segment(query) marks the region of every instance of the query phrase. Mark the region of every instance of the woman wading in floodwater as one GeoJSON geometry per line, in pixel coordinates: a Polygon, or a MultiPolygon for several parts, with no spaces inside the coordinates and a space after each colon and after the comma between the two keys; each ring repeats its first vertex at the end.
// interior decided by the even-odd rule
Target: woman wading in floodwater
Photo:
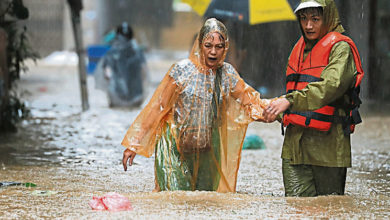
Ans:
{"type": "Polygon", "coordinates": [[[225,192],[234,192],[236,188],[236,183],[241,155],[242,146],[248,124],[254,120],[263,121],[263,110],[269,101],[260,99],[260,94],[245,83],[233,67],[224,61],[229,45],[229,40],[226,28],[221,22],[213,18],[206,21],[200,31],[188,59],[181,60],[172,66],[156,90],[151,100],[138,116],[128,130],[122,142],[126,149],[123,154],[123,166],[126,171],[128,162],[131,166],[136,153],[148,157],[155,153],[155,179],[157,191],[168,190],[201,190],[225,192]]]}

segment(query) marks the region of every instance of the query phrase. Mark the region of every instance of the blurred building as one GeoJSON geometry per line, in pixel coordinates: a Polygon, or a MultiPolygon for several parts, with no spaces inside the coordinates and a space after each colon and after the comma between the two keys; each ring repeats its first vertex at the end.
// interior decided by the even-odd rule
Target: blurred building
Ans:
{"type": "MultiPolygon", "coordinates": [[[[180,4],[174,4],[172,0],[104,0],[83,0],[82,22],[83,32],[83,38],[85,46],[96,44],[100,44],[105,34],[119,25],[125,20],[133,27],[136,37],[140,43],[152,49],[157,48],[165,49],[186,50],[192,42],[193,37],[202,24],[202,18],[192,12],[189,6],[181,5],[183,7],[176,7],[180,4]]],[[[45,56],[54,51],[61,50],[74,50],[74,42],[69,10],[66,1],[60,0],[29,0],[24,2],[30,11],[30,17],[25,23],[27,26],[30,37],[33,42],[34,48],[40,52],[41,56],[45,56]]]]}
{"type": "Polygon", "coordinates": [[[54,51],[63,49],[64,35],[63,37],[64,29],[64,23],[65,7],[66,1],[58,0],[51,1],[43,0],[29,0],[23,2],[25,6],[29,9],[30,15],[27,21],[23,22],[28,26],[28,31],[33,48],[34,48],[40,52],[41,56],[45,56],[54,51]]]}

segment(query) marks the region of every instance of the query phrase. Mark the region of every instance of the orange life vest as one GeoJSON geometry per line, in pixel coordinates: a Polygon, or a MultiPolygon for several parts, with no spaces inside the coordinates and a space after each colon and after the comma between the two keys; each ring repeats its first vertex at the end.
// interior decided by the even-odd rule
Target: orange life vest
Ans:
{"type": "Polygon", "coordinates": [[[286,73],[286,91],[287,93],[305,88],[308,83],[320,81],[322,72],[329,63],[329,56],[332,48],[337,42],[344,41],[348,43],[352,51],[357,73],[354,86],[349,95],[351,98],[351,105],[346,110],[349,114],[345,117],[342,118],[335,116],[336,108],[330,104],[314,111],[300,112],[292,112],[287,111],[284,115],[283,120],[283,125],[286,126],[292,124],[315,129],[322,131],[328,131],[331,127],[332,123],[343,123],[346,131],[346,133],[352,133],[354,129],[354,125],[361,122],[360,116],[357,110],[361,102],[358,96],[359,94],[360,86],[364,73],[362,68],[360,56],[354,42],[348,37],[337,32],[330,32],[319,41],[312,49],[303,62],[303,58],[305,43],[303,36],[296,44],[290,56],[286,73]]]}

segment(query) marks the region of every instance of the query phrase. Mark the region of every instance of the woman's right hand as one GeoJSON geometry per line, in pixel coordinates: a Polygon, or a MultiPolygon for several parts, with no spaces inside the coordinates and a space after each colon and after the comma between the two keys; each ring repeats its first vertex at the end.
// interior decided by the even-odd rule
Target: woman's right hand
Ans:
{"type": "Polygon", "coordinates": [[[124,171],[127,171],[127,161],[129,161],[129,166],[132,166],[134,158],[136,155],[136,153],[135,152],[128,149],[125,149],[123,153],[123,157],[122,164],[123,162],[124,171]]]}
{"type": "Polygon", "coordinates": [[[289,101],[284,97],[282,97],[274,100],[269,104],[265,110],[264,115],[265,120],[269,123],[275,121],[278,115],[286,111],[291,105],[289,101]]]}

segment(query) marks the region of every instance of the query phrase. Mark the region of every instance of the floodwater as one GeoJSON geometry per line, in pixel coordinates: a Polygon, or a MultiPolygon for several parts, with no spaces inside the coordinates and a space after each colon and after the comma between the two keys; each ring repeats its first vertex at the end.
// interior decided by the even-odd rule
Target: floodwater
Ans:
{"type": "MultiPolygon", "coordinates": [[[[135,163],[128,171],[124,173],[121,162],[123,148],[120,143],[126,130],[134,119],[140,109],[108,109],[105,93],[93,89],[93,77],[88,78],[91,110],[80,114],[80,101],[76,66],[49,66],[38,63],[38,67],[31,65],[29,74],[23,76],[18,88],[29,101],[33,116],[21,123],[18,133],[12,134],[0,135],[0,181],[33,182],[37,187],[12,186],[0,187],[0,219],[37,219],[56,218],[79,219],[192,219],[255,219],[326,218],[390,219],[390,116],[382,115],[364,114],[364,124],[358,126],[352,139],[353,147],[353,167],[348,170],[345,196],[324,196],[312,198],[284,198],[280,155],[283,138],[280,133],[280,125],[276,123],[270,124],[252,123],[247,133],[260,135],[268,147],[264,150],[244,150],[238,177],[237,193],[195,192],[151,192],[154,188],[153,158],[136,157],[135,163]],[[92,211],[87,203],[94,196],[101,196],[109,192],[116,192],[128,197],[134,210],[118,212],[92,211]]],[[[149,66],[151,83],[148,84],[150,93],[168,69],[176,57],[149,56],[149,66]]]]}

